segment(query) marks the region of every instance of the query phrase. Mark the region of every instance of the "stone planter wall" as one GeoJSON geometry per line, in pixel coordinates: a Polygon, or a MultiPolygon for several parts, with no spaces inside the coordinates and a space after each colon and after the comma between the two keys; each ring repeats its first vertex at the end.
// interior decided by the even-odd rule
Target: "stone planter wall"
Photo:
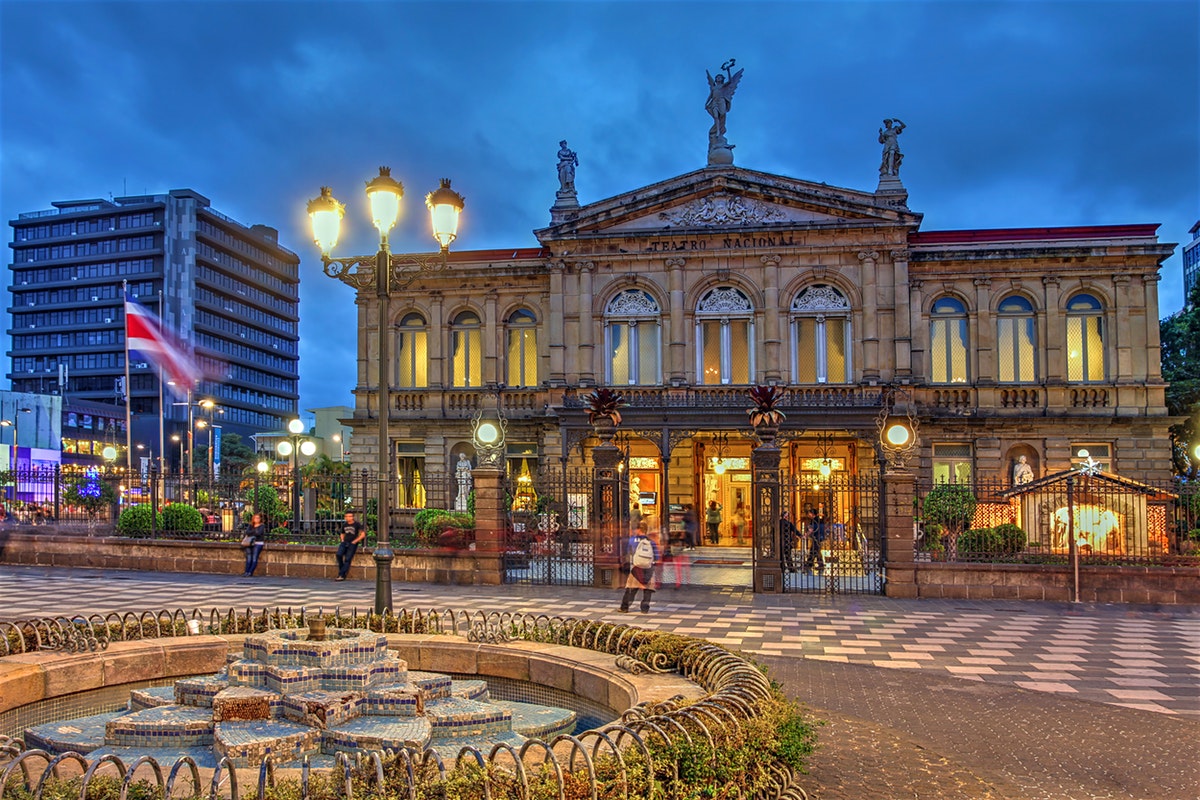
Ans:
{"type": "MultiPolygon", "coordinates": [[[[1005,599],[1064,601],[1072,601],[1073,573],[1068,566],[998,564],[930,563],[911,564],[917,597],[936,598],[1005,599]]],[[[1080,601],[1098,603],[1167,604],[1200,604],[1200,567],[1082,566],[1080,570],[1080,601]]],[[[907,565],[895,565],[902,570],[907,565]]]]}
{"type": "MultiPolygon", "coordinates": [[[[108,536],[92,537],[54,532],[54,528],[42,527],[34,531],[0,531],[0,563],[28,565],[241,575],[244,569],[244,554],[237,542],[197,542],[177,540],[150,540],[108,536]]],[[[467,585],[500,583],[499,558],[496,554],[477,554],[471,550],[397,549],[392,566],[393,581],[467,585]]],[[[331,579],[336,576],[335,548],[330,546],[268,544],[261,555],[256,575],[331,579]]],[[[360,548],[348,577],[352,580],[374,580],[375,566],[370,549],[360,548]]]]}

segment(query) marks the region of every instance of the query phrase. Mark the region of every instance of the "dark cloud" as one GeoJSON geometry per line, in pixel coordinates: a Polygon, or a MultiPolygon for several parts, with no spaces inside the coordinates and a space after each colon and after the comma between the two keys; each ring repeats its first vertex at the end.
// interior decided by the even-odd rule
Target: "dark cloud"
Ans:
{"type": "MultiPolygon", "coordinates": [[[[191,187],[211,198],[215,208],[241,221],[279,227],[282,243],[301,254],[302,405],[349,403],[356,370],[353,293],[323,275],[306,230],[303,204],[327,183],[349,206],[343,252],[370,252],[375,248],[361,189],[380,164],[390,165],[409,193],[397,248],[431,250],[420,198],[446,176],[468,197],[460,248],[533,246],[532,230],[547,225],[554,196],[556,142],[565,137],[581,157],[576,186],[587,203],[704,166],[707,127],[705,74],[732,56],[747,70],[728,123],[738,165],[867,191],[875,189],[879,152],[876,130],[885,116],[905,119],[903,178],[926,229],[1158,222],[1163,241],[1182,241],[1200,214],[1200,63],[1195,44],[1200,12],[1195,2],[401,2],[0,2],[0,212],[6,220],[56,200],[191,187]]],[[[1165,264],[1159,296],[1164,315],[1182,304],[1179,255],[1165,264]]]]}

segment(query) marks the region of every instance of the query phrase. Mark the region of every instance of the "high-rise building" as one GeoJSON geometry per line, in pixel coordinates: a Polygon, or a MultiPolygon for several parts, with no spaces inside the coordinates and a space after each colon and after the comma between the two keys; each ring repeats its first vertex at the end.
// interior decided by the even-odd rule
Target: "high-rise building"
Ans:
{"type": "Polygon", "coordinates": [[[1192,290],[1195,286],[1200,275],[1200,221],[1197,221],[1190,230],[1191,240],[1183,245],[1182,252],[1182,257],[1185,293],[1184,300],[1185,307],[1189,302],[1192,290]]]}
{"type": "MultiPolygon", "coordinates": [[[[130,362],[130,387],[123,386],[125,373],[123,280],[135,299],[159,315],[194,351],[207,376],[193,390],[191,400],[212,399],[216,408],[193,410],[192,420],[212,416],[224,434],[237,433],[246,438],[257,431],[281,428],[298,412],[298,255],[279,245],[277,230],[263,225],[246,226],[212,209],[207,197],[183,188],[162,194],[53,202],[53,209],[24,213],[9,223],[14,232],[12,241],[9,373],[13,391],[52,393],[123,406],[126,387],[133,416],[133,439],[160,454],[158,373],[145,361],[130,362]]],[[[185,390],[175,391],[163,391],[166,434],[186,432],[189,421],[185,390]]],[[[165,453],[172,464],[174,448],[168,446],[165,453]]],[[[201,447],[206,441],[204,432],[195,441],[201,447]]]]}

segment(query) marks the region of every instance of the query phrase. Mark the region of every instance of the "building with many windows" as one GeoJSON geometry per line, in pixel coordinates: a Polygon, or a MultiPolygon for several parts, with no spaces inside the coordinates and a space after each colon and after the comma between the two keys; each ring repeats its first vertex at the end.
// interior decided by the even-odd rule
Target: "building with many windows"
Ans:
{"type": "Polygon", "coordinates": [[[1190,230],[1191,240],[1184,244],[1182,250],[1182,258],[1185,294],[1184,298],[1185,306],[1190,300],[1192,291],[1200,277],[1200,221],[1197,221],[1190,230]]]}
{"type": "MultiPolygon", "coordinates": [[[[160,194],[52,203],[53,209],[21,214],[13,221],[10,329],[12,340],[10,378],[14,391],[53,393],[76,399],[123,405],[125,364],[122,281],[136,299],[160,316],[193,350],[208,377],[192,390],[192,399],[211,398],[219,408],[221,429],[248,437],[256,431],[278,429],[296,414],[298,399],[298,256],[279,244],[276,229],[260,225],[248,227],[214,210],[206,197],[187,189],[160,194]]],[[[186,435],[189,417],[185,393],[164,392],[165,447],[159,436],[159,377],[148,363],[130,363],[133,439],[156,459],[165,453],[172,467],[177,468],[177,449],[168,442],[171,434],[186,435]]]]}
{"type": "MultiPolygon", "coordinates": [[[[867,474],[879,468],[881,411],[894,405],[916,422],[919,441],[908,465],[923,482],[1010,481],[1017,463],[1028,464],[1037,478],[1091,457],[1106,469],[1142,480],[1170,478],[1169,436],[1159,355],[1158,269],[1174,248],[1157,240],[1155,225],[927,231],[896,176],[871,193],[727,165],[713,166],[586,205],[558,202],[535,247],[451,253],[447,270],[422,274],[391,298],[389,448],[398,502],[411,506],[424,497],[419,476],[449,473],[460,452],[473,457],[472,422],[483,410],[497,406],[506,420],[510,473],[588,465],[593,439],[583,400],[594,387],[618,388],[627,402],[618,436],[643,518],[674,506],[719,504],[726,512],[751,504],[750,388],[757,384],[785,387],[782,474],[802,494],[839,475],[867,474]]],[[[377,464],[377,301],[368,288],[358,294],[359,355],[352,458],[357,469],[377,464]]],[[[834,501],[799,496],[786,501],[793,512],[822,505],[834,521],[852,515],[854,498],[834,501]]]]}

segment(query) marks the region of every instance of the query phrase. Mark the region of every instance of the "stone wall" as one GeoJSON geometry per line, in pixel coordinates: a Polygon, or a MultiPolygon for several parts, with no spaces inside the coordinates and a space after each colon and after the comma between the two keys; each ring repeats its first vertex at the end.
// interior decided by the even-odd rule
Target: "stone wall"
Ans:
{"type": "MultiPolygon", "coordinates": [[[[0,563],[26,565],[241,575],[244,570],[244,553],[236,542],[216,542],[132,539],[121,537],[88,537],[52,532],[42,527],[38,533],[0,531],[0,563]]],[[[498,582],[498,556],[478,556],[472,551],[423,549],[397,551],[392,567],[393,581],[467,585],[498,582]]],[[[336,575],[335,548],[330,546],[294,545],[273,545],[268,543],[261,556],[255,575],[275,577],[295,577],[332,580],[336,575]]],[[[359,548],[348,578],[352,580],[375,580],[375,563],[369,549],[359,548]]]]}
{"type": "MultiPolygon", "coordinates": [[[[1003,599],[1071,601],[1074,581],[1072,570],[1067,566],[1036,566],[1005,564],[969,564],[913,563],[917,597],[931,598],[1003,599]]],[[[1080,566],[1079,601],[1093,603],[1166,604],[1200,604],[1200,567],[1080,566]]]]}

